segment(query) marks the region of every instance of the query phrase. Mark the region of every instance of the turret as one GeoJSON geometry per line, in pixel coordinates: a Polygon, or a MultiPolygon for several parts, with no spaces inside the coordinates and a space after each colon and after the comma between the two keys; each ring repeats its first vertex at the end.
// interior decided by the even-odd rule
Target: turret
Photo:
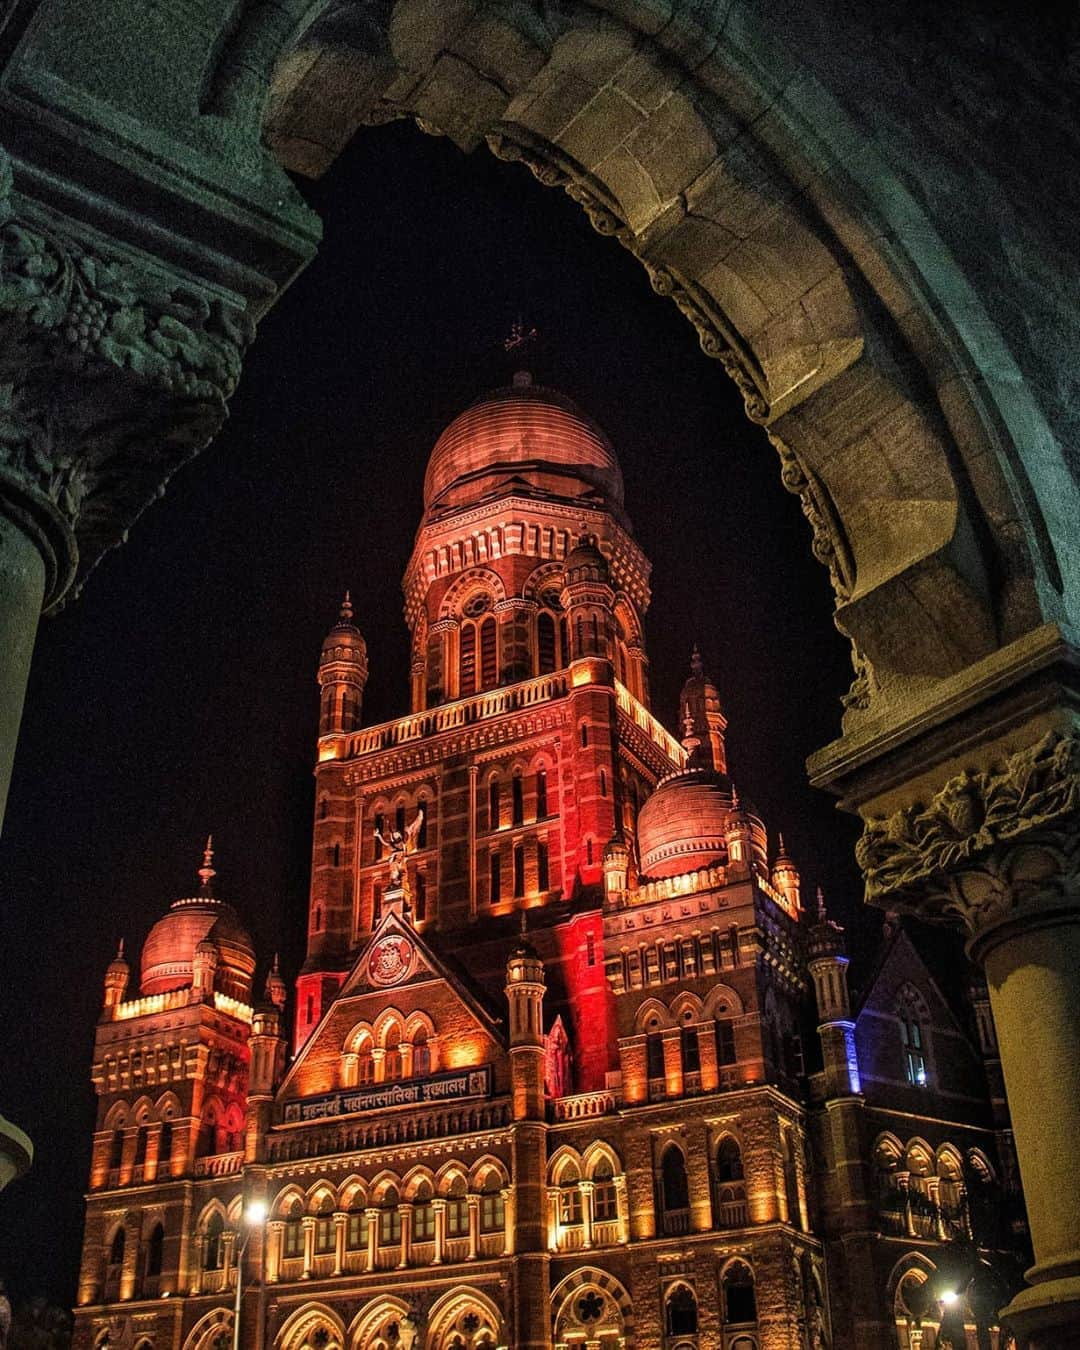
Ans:
{"type": "Polygon", "coordinates": [[[358,628],[353,621],[353,609],[349,592],[345,593],[337,624],[331,629],[324,642],[319,664],[318,679],[321,690],[320,736],[354,731],[360,724],[363,694],[368,674],[366,644],[358,628]]]}
{"type": "Polygon", "coordinates": [[[847,978],[848,959],[846,953],[843,927],[828,918],[823,894],[819,886],[817,893],[817,915],[808,937],[808,970],[813,980],[819,1024],[818,1031],[822,1046],[827,1097],[847,1096],[861,1092],[861,1086],[847,978]]]}
{"type": "Polygon", "coordinates": [[[771,884],[784,896],[787,910],[792,918],[797,918],[801,910],[801,897],[800,893],[801,879],[797,867],[787,851],[782,833],[779,837],[779,850],[771,872],[771,884]]]}
{"type": "Polygon", "coordinates": [[[596,535],[584,530],[576,546],[566,555],[561,603],[568,617],[571,663],[591,658],[610,661],[614,650],[614,608],[615,593],[611,585],[609,564],[599,548],[596,535]]]}
{"type": "Polygon", "coordinates": [[[684,685],[680,697],[680,706],[684,729],[683,743],[691,752],[690,766],[727,773],[725,736],[727,721],[721,708],[718,689],[705,672],[699,648],[694,644],[691,661],[691,673],[684,685]]]}
{"type": "Polygon", "coordinates": [[[533,947],[524,938],[524,911],[522,911],[522,939],[507,960],[505,991],[509,1007],[509,1031],[513,1108],[514,1119],[542,1119],[544,1115],[544,1096],[543,1075],[544,1051],[543,1006],[546,982],[543,962],[533,947]]]}
{"type": "Polygon", "coordinates": [[[124,944],[122,938],[119,943],[117,954],[107,967],[104,980],[104,1012],[111,1013],[123,1001],[130,975],[130,967],[124,956],[124,944]]]}
{"type": "Polygon", "coordinates": [[[254,1010],[249,1044],[251,1053],[248,1084],[248,1096],[245,1120],[245,1159],[250,1162],[259,1160],[260,1143],[267,1135],[271,1121],[273,1094],[284,1072],[286,1046],[281,1017],[285,1002],[286,988],[276,954],[264,988],[264,999],[254,1010]]]}
{"type": "Polygon", "coordinates": [[[725,831],[725,840],[727,848],[729,863],[750,867],[753,857],[753,822],[739,798],[738,794],[732,785],[732,804],[725,831]]]}
{"type": "Polygon", "coordinates": [[[605,885],[605,896],[610,900],[629,888],[630,849],[624,837],[619,833],[611,839],[605,848],[603,858],[603,869],[605,885]]]}
{"type": "Polygon", "coordinates": [[[219,957],[217,946],[208,939],[204,939],[195,946],[192,962],[192,999],[212,999],[215,976],[219,957]]]}

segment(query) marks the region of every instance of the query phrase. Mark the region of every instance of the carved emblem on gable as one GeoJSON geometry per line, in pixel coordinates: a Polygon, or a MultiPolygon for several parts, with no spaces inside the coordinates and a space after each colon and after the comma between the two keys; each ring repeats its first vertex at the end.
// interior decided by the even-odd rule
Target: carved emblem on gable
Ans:
{"type": "Polygon", "coordinates": [[[386,937],[379,941],[373,949],[368,962],[368,976],[372,984],[380,986],[388,986],[399,982],[407,976],[411,969],[415,952],[413,944],[406,937],[394,935],[386,937]]]}

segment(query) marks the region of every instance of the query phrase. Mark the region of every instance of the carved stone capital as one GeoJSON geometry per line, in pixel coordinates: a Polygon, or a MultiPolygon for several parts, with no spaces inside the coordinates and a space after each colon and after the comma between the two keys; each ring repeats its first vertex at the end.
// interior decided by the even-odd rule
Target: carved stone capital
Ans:
{"type": "Polygon", "coordinates": [[[1050,730],[1036,743],[981,771],[964,771],[949,779],[928,801],[903,808],[886,818],[870,818],[856,847],[856,856],[864,875],[867,901],[908,912],[927,920],[961,920],[970,935],[977,935],[1019,910],[1044,910],[1080,901],[1080,733],[1050,730]]]}
{"type": "Polygon", "coordinates": [[[79,585],[105,551],[123,541],[133,521],[161,492],[174,471],[205,446],[222,424],[254,326],[242,301],[170,272],[161,264],[103,241],[92,232],[58,220],[14,192],[10,159],[0,150],[0,506],[30,533],[45,557],[47,572],[46,608],[55,607],[74,583],[79,585]]]}

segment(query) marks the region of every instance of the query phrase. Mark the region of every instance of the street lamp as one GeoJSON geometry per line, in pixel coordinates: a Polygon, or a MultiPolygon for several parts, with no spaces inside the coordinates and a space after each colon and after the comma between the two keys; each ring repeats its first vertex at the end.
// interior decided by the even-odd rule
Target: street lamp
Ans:
{"type": "Polygon", "coordinates": [[[252,1231],[257,1227],[261,1229],[265,1223],[268,1212],[265,1202],[260,1199],[251,1200],[243,1212],[240,1237],[236,1250],[236,1281],[232,1335],[232,1350],[240,1350],[240,1323],[243,1286],[243,1259],[252,1231]]]}

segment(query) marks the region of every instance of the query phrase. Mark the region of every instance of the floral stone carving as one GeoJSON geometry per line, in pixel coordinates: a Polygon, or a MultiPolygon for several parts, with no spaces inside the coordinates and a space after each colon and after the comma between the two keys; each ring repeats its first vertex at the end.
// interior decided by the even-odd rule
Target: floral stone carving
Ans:
{"type": "Polygon", "coordinates": [[[133,520],[163,489],[172,472],[209,442],[222,422],[255,326],[241,305],[119,253],[107,253],[95,242],[76,240],[20,210],[14,192],[10,160],[0,150],[0,484],[7,509],[36,537],[49,569],[46,605],[58,603],[77,572],[81,580],[107,548],[122,542],[133,520]]]}
{"type": "Polygon", "coordinates": [[[960,918],[972,934],[1024,903],[1063,897],[1080,877],[1080,735],[1049,732],[1035,744],[1011,755],[1000,767],[978,772],[966,771],[947,781],[926,806],[919,804],[898,811],[890,817],[868,821],[855,851],[864,874],[866,900],[907,910],[929,920],[960,918]]]}

